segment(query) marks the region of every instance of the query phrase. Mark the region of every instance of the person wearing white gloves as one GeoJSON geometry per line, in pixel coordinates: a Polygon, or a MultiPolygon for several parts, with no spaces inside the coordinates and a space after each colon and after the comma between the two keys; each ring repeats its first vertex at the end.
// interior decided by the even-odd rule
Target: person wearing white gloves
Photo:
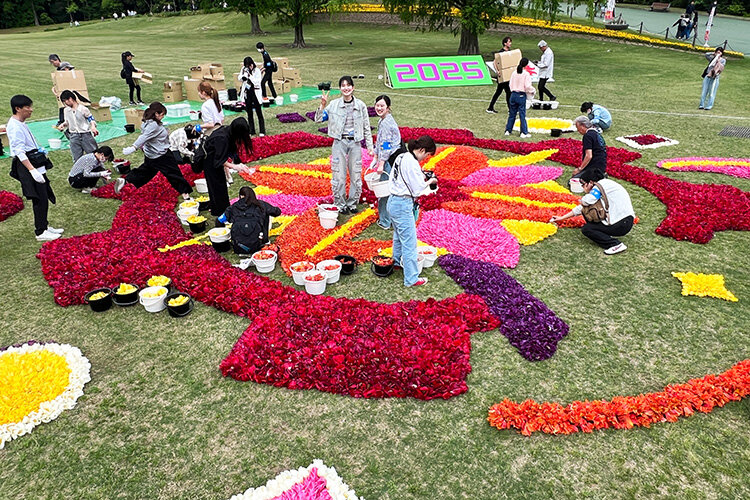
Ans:
{"type": "Polygon", "coordinates": [[[169,133],[160,121],[166,116],[167,111],[162,103],[155,101],[144,111],[143,121],[141,134],[132,146],[123,149],[123,155],[133,154],[138,149],[142,149],[145,157],[142,165],[132,171],[125,177],[118,178],[115,182],[115,193],[119,194],[124,186],[128,182],[139,188],[147,183],[159,172],[163,174],[174,189],[186,200],[190,199],[192,188],[181,172],[174,156],[170,150],[169,133]]]}
{"type": "Polygon", "coordinates": [[[71,187],[75,189],[79,189],[85,194],[90,193],[96,186],[100,179],[103,179],[105,183],[110,180],[111,172],[105,166],[105,162],[111,162],[114,158],[114,154],[112,150],[109,146],[101,146],[92,153],[86,154],[80,157],[74,164],[69,174],[68,180],[71,187]]]}
{"type": "Polygon", "coordinates": [[[51,241],[60,237],[64,230],[55,228],[48,225],[48,216],[49,202],[55,203],[55,196],[45,172],[54,166],[46,155],[46,151],[38,145],[28,126],[25,122],[33,114],[33,102],[27,95],[14,95],[10,101],[12,115],[7,124],[7,133],[12,161],[10,175],[21,184],[23,196],[32,201],[35,227],[36,241],[51,241]]]}

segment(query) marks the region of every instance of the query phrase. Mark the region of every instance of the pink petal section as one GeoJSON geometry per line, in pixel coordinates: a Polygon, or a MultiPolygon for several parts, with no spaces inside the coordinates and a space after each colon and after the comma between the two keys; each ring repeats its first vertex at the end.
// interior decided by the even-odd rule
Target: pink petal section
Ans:
{"type": "Polygon", "coordinates": [[[491,167],[480,170],[471,174],[461,181],[466,186],[494,184],[503,184],[516,186],[520,186],[524,184],[535,183],[556,179],[563,173],[563,169],[558,167],[536,166],[532,165],[530,166],[508,167],[491,167]]]}
{"type": "Polygon", "coordinates": [[[317,468],[313,468],[308,476],[301,482],[296,484],[291,488],[280,495],[273,498],[272,500],[333,500],[326,487],[326,481],[318,475],[317,468]]]}
{"type": "Polygon", "coordinates": [[[750,168],[746,167],[734,166],[706,165],[696,166],[698,165],[690,165],[692,166],[674,167],[669,170],[674,171],[697,171],[718,173],[741,178],[746,178],[750,179],[750,168]]]}
{"type": "Polygon", "coordinates": [[[417,231],[418,239],[438,247],[443,247],[456,254],[472,259],[495,263],[503,267],[513,268],[517,265],[520,255],[520,246],[516,238],[496,221],[477,218],[440,209],[426,212],[421,215],[417,231]]]}
{"type": "Polygon", "coordinates": [[[300,215],[316,205],[320,198],[300,195],[280,194],[271,194],[269,195],[259,195],[258,198],[280,208],[283,215],[300,215]]]}

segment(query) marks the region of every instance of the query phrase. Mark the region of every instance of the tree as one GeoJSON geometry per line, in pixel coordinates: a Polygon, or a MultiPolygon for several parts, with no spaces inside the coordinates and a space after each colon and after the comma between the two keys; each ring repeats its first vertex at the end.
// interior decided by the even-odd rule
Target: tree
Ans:
{"type": "Polygon", "coordinates": [[[339,9],[345,3],[344,0],[279,0],[276,6],[277,22],[279,24],[294,27],[295,37],[292,48],[302,48],[306,47],[303,34],[303,25],[311,23],[314,14],[321,11],[325,11],[332,12],[339,9]]]}
{"type": "Polygon", "coordinates": [[[119,0],[102,0],[101,8],[103,13],[111,16],[115,11],[119,15],[124,9],[123,3],[119,0]]]}
{"type": "Polygon", "coordinates": [[[461,34],[458,54],[475,54],[479,53],[478,35],[482,34],[488,27],[496,25],[507,11],[511,10],[511,0],[384,0],[383,5],[393,13],[397,14],[406,24],[417,20],[427,24],[421,29],[433,31],[448,29],[455,35],[461,34]]]}
{"type": "Polygon", "coordinates": [[[74,15],[78,12],[79,8],[78,4],[73,0],[69,0],[66,7],[66,12],[69,16],[70,23],[73,23],[74,19],[74,15]]]}
{"type": "Polygon", "coordinates": [[[275,0],[229,0],[228,4],[240,13],[249,14],[251,21],[251,34],[263,34],[259,21],[259,17],[273,11],[276,5],[275,0]]]}

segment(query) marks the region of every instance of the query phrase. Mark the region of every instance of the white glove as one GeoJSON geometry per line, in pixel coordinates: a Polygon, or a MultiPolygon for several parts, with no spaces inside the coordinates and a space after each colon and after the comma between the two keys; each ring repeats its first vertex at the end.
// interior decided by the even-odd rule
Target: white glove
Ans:
{"type": "Polygon", "coordinates": [[[123,153],[124,155],[128,155],[133,154],[136,150],[136,148],[132,146],[131,146],[123,149],[123,153]]]}
{"type": "Polygon", "coordinates": [[[43,184],[46,182],[43,175],[35,168],[29,171],[34,180],[38,183],[43,184]]]}
{"type": "Polygon", "coordinates": [[[108,170],[107,170],[100,172],[100,176],[105,178],[109,178],[111,174],[112,173],[108,170]]]}

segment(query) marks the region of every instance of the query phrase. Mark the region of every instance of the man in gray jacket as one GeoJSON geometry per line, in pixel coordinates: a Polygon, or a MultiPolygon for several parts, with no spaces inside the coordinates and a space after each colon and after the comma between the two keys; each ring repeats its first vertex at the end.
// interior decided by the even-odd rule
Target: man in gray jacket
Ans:
{"type": "Polygon", "coordinates": [[[354,84],[351,76],[342,76],[339,81],[339,87],[342,97],[328,103],[328,92],[323,92],[320,105],[316,112],[315,117],[316,122],[328,121],[328,135],[333,138],[331,166],[332,175],[331,185],[335,204],[343,214],[356,213],[362,189],[362,162],[360,142],[365,139],[369,154],[374,154],[372,135],[367,107],[363,102],[353,96],[354,84]],[[348,199],[346,195],[346,185],[347,171],[350,179],[348,199]]]}

